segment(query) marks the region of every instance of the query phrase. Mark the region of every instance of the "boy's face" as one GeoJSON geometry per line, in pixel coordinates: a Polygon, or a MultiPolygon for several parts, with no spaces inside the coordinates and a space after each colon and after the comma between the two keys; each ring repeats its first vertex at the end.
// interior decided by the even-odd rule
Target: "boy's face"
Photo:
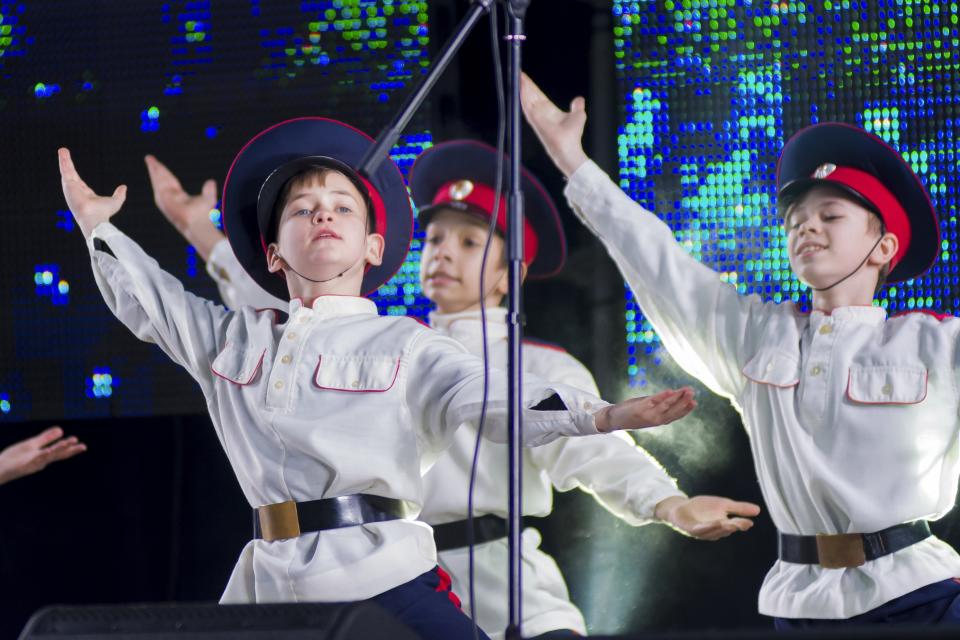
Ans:
{"type": "MultiPolygon", "coordinates": [[[[271,272],[286,270],[285,262],[304,275],[319,280],[335,277],[345,270],[359,273],[361,281],[365,264],[381,264],[384,241],[380,234],[368,233],[366,208],[363,197],[351,181],[340,172],[330,171],[322,179],[313,179],[293,186],[279,215],[276,240],[268,246],[268,265],[271,272]]],[[[288,284],[293,274],[287,272],[288,284]]]]}
{"type": "MultiPolygon", "coordinates": [[[[481,297],[480,278],[483,254],[488,234],[487,224],[471,215],[451,210],[443,210],[434,215],[427,227],[424,246],[421,257],[420,280],[424,295],[436,304],[440,313],[454,313],[470,309],[478,309],[481,297]]],[[[483,297],[487,306],[497,306],[507,291],[506,269],[503,262],[503,240],[495,233],[486,265],[485,281],[486,293],[483,297]]]]}
{"type": "MultiPolygon", "coordinates": [[[[792,269],[799,279],[815,289],[828,287],[855,270],[871,251],[880,236],[881,228],[879,220],[874,214],[834,189],[817,186],[812,188],[795,204],[790,208],[784,221],[787,234],[789,259],[792,269]]],[[[872,256],[867,264],[879,267],[886,260],[881,260],[878,265],[872,256]]]]}

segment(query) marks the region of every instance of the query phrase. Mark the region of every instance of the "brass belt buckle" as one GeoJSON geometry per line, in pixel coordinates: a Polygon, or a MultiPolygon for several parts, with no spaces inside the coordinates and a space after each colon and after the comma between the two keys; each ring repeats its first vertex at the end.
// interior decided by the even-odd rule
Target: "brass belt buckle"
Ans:
{"type": "Polygon", "coordinates": [[[819,563],[823,568],[852,568],[862,566],[866,561],[862,534],[851,533],[849,534],[817,534],[816,539],[819,563]]]}
{"type": "Polygon", "coordinates": [[[296,502],[291,500],[257,507],[258,516],[263,540],[268,541],[297,537],[301,534],[296,502]]]}

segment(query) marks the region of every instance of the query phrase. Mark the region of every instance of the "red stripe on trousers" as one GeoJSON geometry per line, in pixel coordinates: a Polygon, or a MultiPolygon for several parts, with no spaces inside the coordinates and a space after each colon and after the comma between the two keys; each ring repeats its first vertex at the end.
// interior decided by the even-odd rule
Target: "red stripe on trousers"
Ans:
{"type": "Polygon", "coordinates": [[[440,579],[440,581],[436,589],[437,592],[447,592],[447,595],[451,602],[459,609],[461,608],[461,600],[451,589],[452,582],[450,576],[441,567],[437,566],[436,571],[440,579]]]}

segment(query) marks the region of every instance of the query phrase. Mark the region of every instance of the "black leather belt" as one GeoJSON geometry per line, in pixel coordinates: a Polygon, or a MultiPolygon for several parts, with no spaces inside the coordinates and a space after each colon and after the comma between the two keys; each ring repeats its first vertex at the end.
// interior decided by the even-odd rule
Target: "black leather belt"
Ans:
{"type": "Polygon", "coordinates": [[[406,504],[400,500],[365,494],[355,494],[345,496],[301,502],[290,501],[261,506],[253,510],[254,528],[254,537],[270,541],[295,537],[307,532],[320,531],[407,518],[406,504]]]}
{"type": "Polygon", "coordinates": [[[896,525],[878,532],[865,534],[823,534],[812,536],[805,536],[779,533],[779,559],[788,562],[802,564],[818,564],[826,568],[850,568],[860,566],[867,562],[900,550],[925,539],[931,535],[927,521],[917,521],[912,523],[896,525]]]}
{"type": "MultiPolygon", "coordinates": [[[[468,519],[437,525],[432,525],[437,551],[446,551],[469,546],[468,531],[468,519]]],[[[473,518],[474,536],[473,543],[477,545],[507,537],[507,521],[499,516],[489,514],[473,518]]],[[[522,527],[535,526],[540,518],[532,516],[523,516],[522,521],[522,527]]]]}

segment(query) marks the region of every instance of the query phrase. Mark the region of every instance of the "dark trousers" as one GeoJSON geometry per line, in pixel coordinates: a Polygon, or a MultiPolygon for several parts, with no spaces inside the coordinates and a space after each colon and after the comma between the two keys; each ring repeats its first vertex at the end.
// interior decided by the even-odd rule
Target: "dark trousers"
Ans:
{"type": "Polygon", "coordinates": [[[847,619],[809,619],[775,618],[774,623],[777,630],[795,630],[881,624],[918,626],[923,625],[960,625],[960,578],[953,578],[931,584],[894,599],[875,609],[847,619]]]}
{"type": "MultiPolygon", "coordinates": [[[[470,618],[461,611],[459,598],[450,590],[450,578],[441,568],[437,567],[408,582],[370,599],[382,607],[426,640],[473,640],[473,624],[470,618]]],[[[480,629],[477,636],[483,640],[489,640],[488,636],[480,629]]]]}

